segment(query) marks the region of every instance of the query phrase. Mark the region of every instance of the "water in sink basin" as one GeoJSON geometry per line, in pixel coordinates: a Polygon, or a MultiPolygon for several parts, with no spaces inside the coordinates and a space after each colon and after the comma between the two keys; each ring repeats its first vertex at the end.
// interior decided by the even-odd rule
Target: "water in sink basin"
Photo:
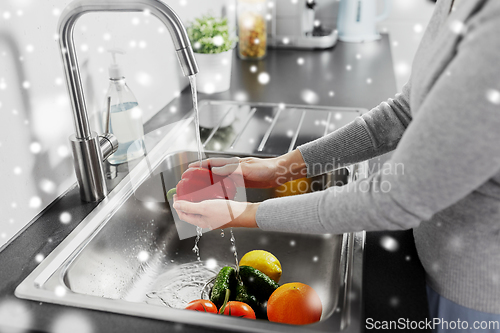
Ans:
{"type": "Polygon", "coordinates": [[[221,267],[217,265],[214,261],[208,262],[197,261],[197,262],[182,264],[169,270],[163,274],[159,276],[151,288],[152,291],[145,295],[149,298],[145,301],[150,304],[161,304],[173,308],[183,309],[191,300],[199,299],[203,289],[207,282],[214,278],[221,267]]]}

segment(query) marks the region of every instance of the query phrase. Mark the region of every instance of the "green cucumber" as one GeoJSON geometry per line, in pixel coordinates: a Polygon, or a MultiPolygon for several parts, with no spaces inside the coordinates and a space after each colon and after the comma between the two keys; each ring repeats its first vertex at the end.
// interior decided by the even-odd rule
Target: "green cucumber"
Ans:
{"type": "Polygon", "coordinates": [[[252,267],[248,266],[239,266],[239,275],[243,283],[254,296],[261,302],[266,302],[272,294],[279,286],[276,282],[260,271],[252,267]]]}
{"type": "Polygon", "coordinates": [[[241,302],[245,303],[253,309],[255,313],[257,318],[262,319],[267,319],[266,309],[257,299],[254,295],[250,293],[248,289],[242,282],[238,282],[236,289],[236,295],[235,300],[241,302]]]}
{"type": "Polygon", "coordinates": [[[247,288],[243,283],[239,282],[236,288],[236,294],[235,301],[237,301],[245,303],[251,307],[255,311],[260,305],[258,301],[254,295],[249,292],[247,288]]]}
{"type": "Polygon", "coordinates": [[[234,268],[229,266],[224,266],[219,272],[216,278],[211,292],[210,299],[219,309],[223,305],[227,289],[231,290],[230,291],[230,296],[234,297],[236,290],[236,286],[237,282],[236,277],[236,272],[234,268]]]}

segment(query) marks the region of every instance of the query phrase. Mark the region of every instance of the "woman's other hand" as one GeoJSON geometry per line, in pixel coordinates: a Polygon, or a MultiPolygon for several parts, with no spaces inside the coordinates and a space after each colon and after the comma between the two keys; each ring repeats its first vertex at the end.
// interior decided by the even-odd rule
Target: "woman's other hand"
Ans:
{"type": "Polygon", "coordinates": [[[238,202],[222,199],[208,200],[197,203],[182,200],[178,200],[174,195],[174,204],[173,206],[181,220],[186,222],[203,228],[216,229],[230,227],[258,228],[255,218],[259,203],[238,202]]]}

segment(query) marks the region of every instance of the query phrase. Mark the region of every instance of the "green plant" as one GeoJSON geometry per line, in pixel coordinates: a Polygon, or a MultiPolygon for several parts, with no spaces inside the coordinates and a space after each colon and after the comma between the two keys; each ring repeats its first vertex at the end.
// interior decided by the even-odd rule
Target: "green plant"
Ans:
{"type": "Polygon", "coordinates": [[[213,54],[224,52],[232,49],[236,39],[231,38],[229,28],[227,21],[227,18],[218,18],[208,14],[196,19],[191,23],[187,29],[188,34],[193,47],[194,52],[198,53],[213,54]]]}

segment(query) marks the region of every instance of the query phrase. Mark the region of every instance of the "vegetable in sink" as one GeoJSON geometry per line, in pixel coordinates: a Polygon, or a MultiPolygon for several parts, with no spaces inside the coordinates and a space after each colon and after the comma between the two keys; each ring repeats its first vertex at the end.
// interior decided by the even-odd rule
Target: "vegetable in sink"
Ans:
{"type": "Polygon", "coordinates": [[[255,296],[248,289],[241,281],[239,281],[236,290],[236,295],[235,300],[246,304],[250,306],[254,311],[257,318],[262,319],[267,319],[267,310],[265,306],[265,302],[263,303],[259,302],[255,296]]]}
{"type": "Polygon", "coordinates": [[[219,272],[214,283],[210,297],[210,300],[218,307],[222,306],[224,302],[227,289],[234,295],[235,293],[237,280],[236,279],[236,272],[234,268],[229,266],[224,266],[219,272]]]}
{"type": "Polygon", "coordinates": [[[230,290],[226,288],[225,298],[223,304],[219,310],[219,314],[240,317],[240,318],[257,319],[254,311],[248,304],[238,301],[229,301],[230,294],[230,290]]]}
{"type": "Polygon", "coordinates": [[[221,314],[238,317],[242,318],[255,319],[256,319],[256,316],[252,308],[248,305],[242,302],[234,301],[229,301],[223,309],[221,309],[221,314]]]}
{"type": "Polygon", "coordinates": [[[175,189],[168,190],[167,197],[170,200],[177,193],[177,200],[184,200],[192,202],[199,202],[212,199],[222,199],[233,200],[236,194],[236,186],[233,180],[228,177],[225,177],[213,174],[210,168],[190,168],[182,174],[182,177],[175,189]]]}
{"type": "Polygon", "coordinates": [[[255,296],[256,296],[259,301],[264,302],[268,300],[271,294],[280,286],[265,274],[258,270],[252,267],[248,266],[240,266],[239,274],[242,281],[255,296]]]}
{"type": "Polygon", "coordinates": [[[217,314],[218,312],[217,308],[214,303],[208,300],[200,299],[192,301],[186,306],[186,308],[184,309],[202,312],[213,313],[217,314]]]}

